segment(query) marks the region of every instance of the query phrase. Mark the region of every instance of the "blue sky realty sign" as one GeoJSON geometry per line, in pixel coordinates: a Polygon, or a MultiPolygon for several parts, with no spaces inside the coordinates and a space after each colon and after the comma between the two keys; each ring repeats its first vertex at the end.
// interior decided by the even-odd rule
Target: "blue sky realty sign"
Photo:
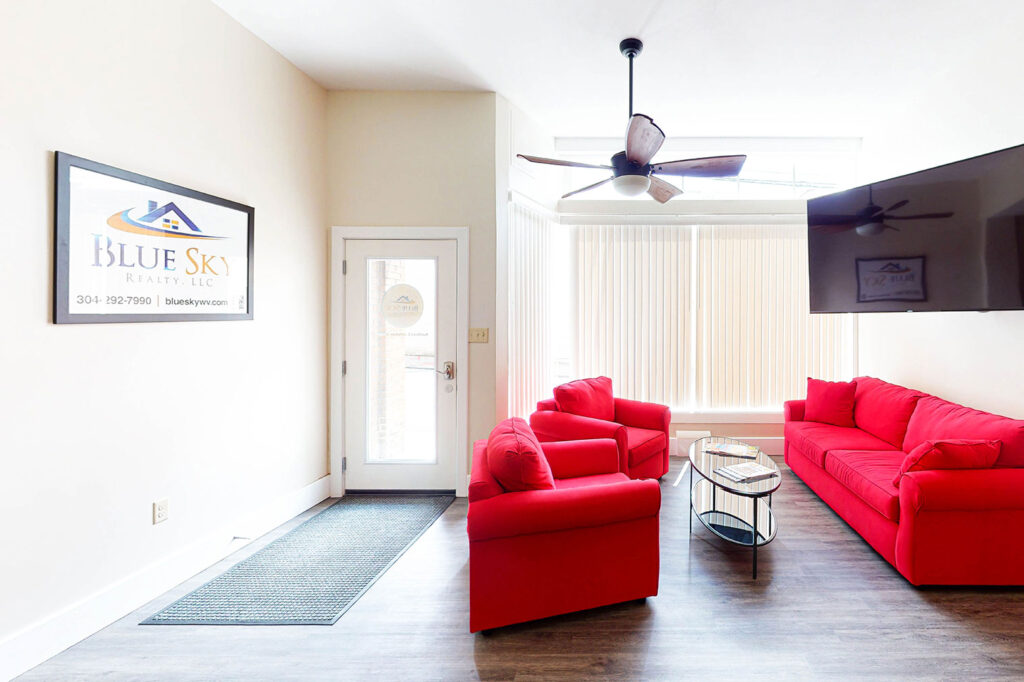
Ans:
{"type": "Polygon", "coordinates": [[[56,189],[57,193],[54,321],[60,323],[252,319],[252,264],[254,208],[59,152],[56,156],[56,189]]]}

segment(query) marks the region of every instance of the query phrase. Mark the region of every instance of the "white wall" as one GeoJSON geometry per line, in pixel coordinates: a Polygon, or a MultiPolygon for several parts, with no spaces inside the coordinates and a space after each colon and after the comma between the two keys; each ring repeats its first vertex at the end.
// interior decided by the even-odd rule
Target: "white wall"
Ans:
{"type": "MultiPolygon", "coordinates": [[[[999,22],[997,15],[976,13],[971,20],[986,21],[985,40],[971,40],[969,31],[960,44],[958,69],[937,71],[926,80],[908,79],[904,109],[864,112],[875,119],[864,139],[865,182],[880,179],[1023,143],[1024,91],[1015,84],[1019,81],[1019,27],[1013,22],[999,22]]],[[[954,401],[1024,419],[1024,362],[1019,351],[1024,334],[1024,312],[967,313],[896,313],[860,315],[859,371],[927,391],[954,401]]]]}
{"type": "Polygon", "coordinates": [[[470,248],[469,325],[492,330],[489,344],[469,344],[469,440],[486,438],[495,423],[495,262],[496,254],[495,145],[496,95],[492,93],[402,92],[364,92],[346,91],[329,93],[328,116],[329,195],[327,220],[333,226],[468,227],[470,248]]]}
{"type": "Polygon", "coordinates": [[[325,181],[326,95],[321,88],[206,0],[71,2],[37,0],[0,4],[0,197],[2,201],[0,380],[0,471],[0,653],[12,635],[179,552],[217,530],[228,548],[231,526],[326,475],[326,185],[325,181]],[[60,150],[255,206],[255,317],[254,321],[86,325],[52,325],[53,150],[60,150]],[[151,501],[166,497],[170,502],[170,521],[151,526],[151,501]]]}

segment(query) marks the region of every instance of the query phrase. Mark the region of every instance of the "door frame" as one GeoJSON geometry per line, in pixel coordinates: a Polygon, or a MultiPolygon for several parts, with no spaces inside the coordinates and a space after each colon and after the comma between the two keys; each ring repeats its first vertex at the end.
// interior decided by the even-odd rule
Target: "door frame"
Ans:
{"type": "Polygon", "coordinates": [[[345,484],[342,462],[345,455],[345,403],[344,381],[341,377],[340,368],[345,358],[345,277],[342,266],[345,252],[345,240],[454,240],[456,244],[456,408],[455,478],[452,487],[460,498],[468,494],[467,469],[468,447],[468,382],[469,354],[468,343],[469,233],[467,227],[401,227],[335,226],[330,229],[329,350],[329,439],[330,493],[333,498],[345,495],[345,484]]]}

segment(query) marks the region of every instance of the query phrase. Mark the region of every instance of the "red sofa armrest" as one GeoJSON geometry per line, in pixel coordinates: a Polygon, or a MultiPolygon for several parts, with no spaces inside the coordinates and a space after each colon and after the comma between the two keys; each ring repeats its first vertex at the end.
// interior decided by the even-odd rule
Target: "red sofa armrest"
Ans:
{"type": "Polygon", "coordinates": [[[662,431],[668,434],[671,417],[671,412],[668,407],[660,404],[643,402],[618,398],[614,398],[614,405],[615,421],[627,426],[662,431]]]}
{"type": "Polygon", "coordinates": [[[530,417],[530,426],[540,442],[555,441],[596,439],[603,438],[616,438],[617,433],[624,428],[618,423],[562,412],[548,411],[534,412],[530,417]]]}
{"type": "Polygon", "coordinates": [[[615,473],[619,472],[619,464],[618,447],[614,439],[594,439],[542,443],[541,447],[556,479],[574,478],[584,476],[615,473]]]}
{"type": "Polygon", "coordinates": [[[905,512],[911,514],[923,511],[969,511],[1024,510],[1024,469],[995,468],[991,469],[956,470],[931,470],[910,472],[904,475],[900,482],[900,496],[901,514],[905,512]]]}
{"type": "Polygon", "coordinates": [[[805,407],[806,400],[792,400],[784,402],[784,419],[786,422],[793,421],[803,421],[804,417],[805,407]]]}
{"type": "Polygon", "coordinates": [[[553,399],[545,399],[537,402],[537,411],[558,411],[557,402],[553,399]]]}
{"type": "Polygon", "coordinates": [[[612,438],[617,442],[619,458],[619,471],[628,472],[628,450],[626,430],[623,425],[613,422],[561,412],[547,411],[540,411],[532,414],[530,418],[530,426],[540,442],[612,438]]]}
{"type": "Polygon", "coordinates": [[[539,490],[507,493],[471,504],[468,513],[468,533],[470,541],[476,541],[599,526],[656,516],[660,511],[661,491],[656,480],[631,480],[612,484],[550,490],[539,490]]]}
{"type": "Polygon", "coordinates": [[[1024,585],[1024,554],[1010,538],[1020,537],[1024,530],[1024,497],[1019,493],[1024,487],[1024,469],[999,468],[976,470],[937,470],[910,472],[902,477],[900,488],[900,515],[896,538],[895,566],[913,585],[1024,585]]]}

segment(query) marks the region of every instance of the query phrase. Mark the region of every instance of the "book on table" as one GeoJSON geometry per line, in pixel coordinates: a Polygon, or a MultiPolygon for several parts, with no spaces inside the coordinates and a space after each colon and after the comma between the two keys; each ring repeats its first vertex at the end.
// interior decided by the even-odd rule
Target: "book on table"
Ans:
{"type": "Polygon", "coordinates": [[[759,449],[755,446],[739,443],[713,443],[705,446],[704,451],[707,453],[746,459],[756,459],[759,449]]]}
{"type": "Polygon", "coordinates": [[[714,470],[715,474],[722,476],[738,483],[749,483],[767,479],[773,477],[779,473],[775,470],[755,462],[745,462],[743,463],[719,467],[714,470]]]}

